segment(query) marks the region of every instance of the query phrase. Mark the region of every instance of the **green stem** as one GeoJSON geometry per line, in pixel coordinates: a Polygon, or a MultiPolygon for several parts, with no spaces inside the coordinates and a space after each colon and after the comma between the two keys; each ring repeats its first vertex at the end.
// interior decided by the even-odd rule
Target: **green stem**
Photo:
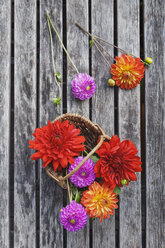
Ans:
{"type": "Polygon", "coordinates": [[[52,27],[56,34],[64,50],[70,61],[77,73],[79,73],[78,69],[77,68],[73,62],[71,58],[64,45],[54,25],[55,24],[53,24],[51,19],[48,13],[47,14],[47,18],[49,19],[50,23],[52,26],[52,27]]]}
{"type": "Polygon", "coordinates": [[[58,86],[60,95],[59,97],[61,101],[62,94],[62,91],[61,86],[57,80],[56,75],[55,63],[54,59],[54,55],[53,42],[52,34],[49,20],[47,17],[47,21],[49,30],[51,45],[51,52],[53,67],[53,69],[55,81],[58,86]]]}
{"type": "MultiPolygon", "coordinates": [[[[69,182],[67,178],[67,187],[69,198],[70,203],[72,200],[72,193],[69,186],[69,182]]],[[[66,176],[67,174],[67,169],[66,171],[66,176]]]]}

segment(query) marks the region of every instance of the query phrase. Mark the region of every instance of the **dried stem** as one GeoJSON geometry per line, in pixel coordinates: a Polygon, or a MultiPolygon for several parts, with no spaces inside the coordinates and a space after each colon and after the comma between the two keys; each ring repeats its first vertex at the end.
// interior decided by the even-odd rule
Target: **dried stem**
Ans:
{"type": "Polygon", "coordinates": [[[114,61],[116,61],[115,57],[114,59],[113,57],[101,44],[98,40],[94,39],[94,40],[98,45],[99,46],[102,48],[105,53],[107,53],[108,56],[114,61]]]}
{"type": "Polygon", "coordinates": [[[76,71],[78,74],[79,72],[77,68],[73,62],[71,58],[64,45],[55,27],[48,13],[47,14],[47,18],[49,19],[50,23],[58,38],[64,50],[70,61],[72,65],[76,71]]]}
{"type": "Polygon", "coordinates": [[[51,45],[51,53],[52,59],[53,69],[55,81],[59,89],[59,94],[60,92],[59,96],[60,100],[62,96],[62,91],[61,86],[58,82],[56,76],[56,72],[55,65],[54,56],[53,41],[51,29],[50,24],[48,17],[47,16],[47,21],[49,30],[51,45]]]}
{"type": "Polygon", "coordinates": [[[111,65],[110,64],[100,49],[98,45],[95,40],[96,39],[93,39],[94,43],[94,44],[99,52],[102,56],[104,60],[104,61],[106,64],[106,66],[107,64],[109,68],[111,65]]]}
{"type": "Polygon", "coordinates": [[[93,39],[95,36],[90,33],[86,30],[78,23],[76,21],[75,25],[79,27],[83,32],[87,34],[93,39]]]}
{"type": "MultiPolygon", "coordinates": [[[[122,52],[128,54],[128,52],[111,43],[110,43],[98,36],[95,36],[95,38],[100,40],[111,47],[115,47],[116,48],[122,52]]],[[[133,55],[132,55],[132,56],[136,57],[133,55]]]]}
{"type": "MultiPolygon", "coordinates": [[[[117,48],[119,50],[124,53],[128,54],[128,52],[111,43],[109,42],[108,42],[100,37],[95,35],[93,35],[83,28],[80,24],[76,22],[75,24],[84,32],[90,36],[91,38],[96,40],[97,39],[101,40],[101,41],[110,46],[113,47],[117,48]]],[[[130,55],[136,58],[136,56],[131,54],[130,55]]]]}

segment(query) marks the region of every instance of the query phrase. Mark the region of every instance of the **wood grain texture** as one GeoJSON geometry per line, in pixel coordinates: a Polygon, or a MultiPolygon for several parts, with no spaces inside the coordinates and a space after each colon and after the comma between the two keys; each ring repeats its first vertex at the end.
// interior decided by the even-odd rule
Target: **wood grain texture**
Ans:
{"type": "MultiPolygon", "coordinates": [[[[67,2],[67,45],[68,51],[73,61],[78,69],[80,73],[89,73],[89,58],[88,41],[88,37],[81,31],[79,29],[75,24],[75,21],[79,23],[88,30],[88,2],[87,0],[83,0],[77,1],[71,0],[67,2]]],[[[75,99],[71,91],[71,82],[76,75],[77,73],[71,64],[68,59],[67,68],[67,102],[68,112],[72,112],[73,113],[75,112],[87,116],[85,117],[89,117],[89,100],[83,101],[81,101],[77,99],[75,99]]]]}
{"type": "Polygon", "coordinates": [[[10,122],[10,64],[10,54],[11,28],[10,1],[0,0],[0,86],[1,84],[0,91],[0,137],[0,172],[1,170],[0,177],[1,186],[0,203],[0,243],[0,247],[9,248],[9,144],[10,126],[9,128],[10,122]]]}
{"type": "MultiPolygon", "coordinates": [[[[105,63],[95,46],[93,44],[92,51],[92,75],[94,76],[97,87],[96,92],[92,99],[92,118],[93,122],[98,123],[109,136],[112,136],[114,133],[114,89],[109,87],[108,82],[109,77],[110,79],[110,66],[108,67],[105,63]]],[[[92,0],[92,33],[97,35],[110,42],[113,43],[114,30],[113,9],[114,8],[113,3],[115,1],[111,1],[103,0],[104,1],[96,0],[92,0]]],[[[111,218],[102,222],[101,224],[99,220],[93,221],[93,248],[98,248],[103,247],[110,248],[108,247],[115,248],[115,215],[110,217],[111,218]]],[[[113,47],[112,49],[108,47],[104,46],[109,52],[113,57],[113,47]]],[[[109,57],[109,63],[111,64],[112,62],[109,57]]]]}
{"type": "MultiPolygon", "coordinates": [[[[67,3],[67,48],[70,55],[76,65],[78,69],[81,73],[89,73],[89,58],[88,41],[88,37],[83,33],[75,26],[75,21],[80,22],[81,25],[88,29],[88,0],[73,1],[75,0],[68,0],[67,3]]],[[[67,65],[67,112],[78,113],[89,118],[89,100],[82,101],[75,99],[71,91],[71,83],[72,79],[76,76],[76,71],[72,67],[70,62],[68,60],[67,65]]],[[[86,227],[79,231],[75,233],[67,233],[67,247],[69,248],[84,247],[89,248],[89,224],[86,227]]]]}
{"type": "Polygon", "coordinates": [[[165,66],[165,1],[150,1],[146,0],[145,3],[144,21],[145,27],[145,57],[152,57],[153,63],[150,68],[146,70],[145,84],[146,128],[146,185],[147,189],[146,196],[146,247],[162,248],[165,247],[165,183],[164,185],[165,177],[165,164],[164,160],[165,148],[165,84],[164,86],[165,78],[164,70],[165,66]]]}
{"type": "Polygon", "coordinates": [[[15,126],[14,141],[15,145],[14,164],[14,247],[35,247],[35,239],[36,235],[35,228],[35,163],[31,161],[30,156],[32,153],[28,147],[28,142],[32,137],[32,132],[34,132],[36,121],[36,1],[19,0],[15,0],[15,13],[14,11],[15,19],[14,33],[15,43],[15,65],[14,69],[15,87],[15,109],[14,122],[15,126]]]}
{"type": "MultiPolygon", "coordinates": [[[[58,1],[53,0],[45,0],[40,2],[40,82],[39,89],[40,93],[39,102],[39,125],[40,127],[47,124],[48,120],[54,120],[57,116],[62,114],[62,104],[57,107],[51,98],[56,97],[59,95],[58,88],[55,82],[54,77],[52,63],[51,51],[50,38],[46,15],[46,12],[48,12],[51,18],[61,37],[62,37],[62,0],[58,1]]],[[[58,185],[52,178],[48,176],[42,167],[42,160],[40,163],[40,248],[48,248],[63,247],[63,228],[60,222],[59,216],[60,210],[63,206],[63,190],[58,185]]],[[[56,36],[53,30],[52,31],[54,46],[54,55],[56,71],[62,74],[62,49],[56,36]]]]}
{"type": "MultiPolygon", "coordinates": [[[[132,183],[127,187],[125,186],[122,190],[120,197],[120,247],[127,248],[138,248],[142,247],[141,236],[141,186],[140,173],[137,173],[137,181],[132,183]]],[[[140,154],[140,87],[138,84],[137,88],[130,90],[123,90],[119,89],[119,136],[122,140],[129,139],[134,142],[140,154]]],[[[124,1],[118,1],[118,46],[123,49],[130,53],[134,54],[135,56],[139,56],[140,37],[139,36],[139,1],[137,0],[134,1],[128,0],[124,1]]]]}

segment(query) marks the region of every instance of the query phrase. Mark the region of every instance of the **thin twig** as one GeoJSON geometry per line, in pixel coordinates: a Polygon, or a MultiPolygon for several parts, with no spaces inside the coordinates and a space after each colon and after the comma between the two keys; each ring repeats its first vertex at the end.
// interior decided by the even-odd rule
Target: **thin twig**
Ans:
{"type": "Polygon", "coordinates": [[[51,53],[52,59],[53,69],[55,81],[59,88],[59,90],[60,96],[59,96],[61,100],[62,95],[62,91],[61,86],[58,82],[56,76],[56,72],[55,65],[54,56],[53,41],[51,29],[49,19],[47,18],[48,25],[50,37],[51,45],[51,53]]]}
{"type": "Polygon", "coordinates": [[[75,25],[79,27],[82,31],[89,35],[93,40],[94,36],[95,35],[93,35],[83,28],[80,24],[76,22],[75,25]]]}
{"type": "MultiPolygon", "coordinates": [[[[100,37],[99,36],[95,36],[95,38],[100,40],[111,47],[115,47],[116,48],[122,52],[128,54],[128,52],[124,50],[113,44],[106,41],[100,37]]],[[[134,55],[130,54],[131,55],[135,57],[134,55]]]]}
{"type": "Polygon", "coordinates": [[[98,45],[95,40],[94,38],[93,40],[94,44],[99,52],[102,56],[104,60],[104,61],[106,64],[107,65],[110,67],[111,65],[110,64],[100,49],[98,45]]]}
{"type": "Polygon", "coordinates": [[[116,59],[103,47],[99,41],[94,38],[93,40],[97,43],[97,45],[101,47],[106,54],[107,52],[107,55],[112,59],[110,60],[116,61],[116,59]]]}
{"type": "MultiPolygon", "coordinates": [[[[124,53],[128,54],[128,52],[111,43],[109,42],[108,42],[100,37],[95,35],[93,35],[83,28],[80,24],[76,22],[75,24],[84,32],[87,34],[93,39],[93,38],[101,40],[101,41],[110,46],[113,47],[117,48],[119,50],[124,53]]],[[[136,56],[131,54],[130,55],[136,58],[136,56]]]]}
{"type": "Polygon", "coordinates": [[[70,61],[77,73],[79,73],[78,69],[77,68],[73,62],[71,58],[64,45],[55,27],[48,13],[47,14],[47,18],[49,19],[50,23],[52,26],[52,27],[54,30],[63,48],[70,61]]]}

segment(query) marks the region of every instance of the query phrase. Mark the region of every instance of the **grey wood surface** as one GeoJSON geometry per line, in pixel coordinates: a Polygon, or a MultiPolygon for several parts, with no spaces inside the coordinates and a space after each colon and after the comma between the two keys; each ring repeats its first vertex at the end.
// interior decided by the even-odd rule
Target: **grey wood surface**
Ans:
{"type": "Polygon", "coordinates": [[[1,125],[0,132],[0,179],[1,190],[0,197],[0,247],[9,248],[9,156],[10,142],[9,138],[10,132],[10,77],[10,46],[11,32],[10,5],[10,1],[5,1],[1,0],[0,3],[0,87],[0,127],[1,125]]]}
{"type": "MultiPolygon", "coordinates": [[[[60,248],[64,247],[71,248],[116,248],[165,248],[165,242],[165,191],[164,187],[165,169],[164,156],[165,150],[164,115],[165,104],[164,100],[165,90],[164,84],[165,78],[164,70],[165,66],[165,2],[153,0],[133,0],[117,1],[117,17],[114,8],[114,0],[82,0],[78,1],[70,0],[66,1],[60,0],[30,0],[0,0],[0,128],[0,223],[0,248],[60,248]],[[117,217],[115,227],[115,215],[101,223],[96,220],[77,233],[64,232],[59,218],[60,210],[66,202],[66,195],[56,182],[46,174],[42,166],[42,161],[32,161],[30,157],[35,151],[28,148],[28,141],[33,138],[32,134],[37,126],[42,127],[48,120],[52,120],[66,111],[61,104],[57,108],[52,99],[59,94],[53,75],[50,40],[45,12],[49,13],[61,37],[66,36],[68,51],[80,72],[87,73],[91,70],[97,85],[97,90],[91,101],[87,100],[82,102],[74,98],[71,91],[71,81],[77,75],[68,60],[66,69],[63,63],[63,52],[55,33],[53,37],[56,69],[62,74],[63,69],[67,75],[67,90],[64,102],[67,107],[67,112],[78,113],[91,118],[93,122],[99,123],[108,135],[113,135],[115,127],[114,89],[109,87],[107,82],[110,77],[110,68],[105,66],[103,61],[95,47],[92,48],[91,59],[89,61],[89,38],[74,25],[76,21],[88,30],[90,22],[92,31],[113,43],[114,35],[114,19],[117,21],[118,46],[138,56],[140,52],[140,32],[142,36],[144,26],[144,50],[145,56],[153,57],[153,63],[145,73],[145,96],[142,91],[142,101],[145,97],[145,112],[141,111],[143,119],[145,116],[145,141],[146,149],[145,153],[146,167],[143,180],[144,184],[146,178],[146,193],[141,187],[141,175],[137,172],[137,181],[123,187],[120,198],[119,223],[117,217]],[[11,49],[14,42],[14,75],[11,79],[11,49]],[[13,3],[14,9],[14,40],[12,42],[11,7],[13,3]],[[144,23],[140,23],[140,5],[143,1],[142,11],[144,7],[144,23]],[[66,2],[66,28],[63,18],[66,2]],[[11,106],[11,94],[14,99],[14,106],[11,106]],[[11,85],[14,81],[14,91],[11,91],[11,85]],[[14,127],[10,127],[14,117],[14,127]],[[14,167],[12,164],[14,152],[14,167]],[[142,199],[147,198],[141,202],[141,191],[142,199]],[[144,217],[140,210],[143,209],[144,217]],[[10,113],[14,109],[14,115],[10,113]]],[[[140,153],[141,137],[140,128],[142,127],[140,109],[142,105],[140,101],[140,85],[138,87],[129,91],[118,89],[118,119],[119,135],[121,140],[130,139],[135,143],[140,153]]],[[[112,49],[109,53],[114,54],[112,49]]]]}
{"type": "MultiPolygon", "coordinates": [[[[71,0],[67,2],[67,48],[70,55],[77,67],[80,73],[89,73],[89,58],[88,41],[88,37],[83,34],[75,25],[75,21],[80,22],[88,30],[88,0],[83,0],[77,1],[71,0]]],[[[89,100],[83,101],[78,100],[80,99],[75,99],[71,91],[71,82],[76,75],[76,71],[72,69],[71,63],[67,60],[67,112],[78,113],[85,116],[89,118],[89,100]]],[[[89,248],[89,223],[85,228],[75,233],[67,233],[67,248],[80,247],[84,247],[89,248]]]]}
{"type": "Polygon", "coordinates": [[[165,75],[164,71],[165,65],[165,1],[151,1],[145,0],[145,23],[145,30],[144,34],[145,40],[145,56],[153,57],[153,63],[150,68],[146,72],[145,92],[146,126],[146,197],[146,248],[154,247],[157,248],[161,248],[165,247],[165,182],[165,164],[164,160],[165,152],[165,84],[165,75]]]}
{"type": "MultiPolygon", "coordinates": [[[[110,88],[108,84],[108,80],[110,77],[110,66],[106,65],[104,61],[95,46],[93,44],[92,53],[92,75],[94,76],[97,87],[96,92],[92,99],[92,121],[99,124],[103,129],[106,133],[106,134],[110,136],[114,135],[114,87],[110,88]]],[[[113,1],[108,1],[104,0],[102,1],[98,0],[94,0],[92,3],[92,33],[97,35],[112,43],[115,41],[113,40],[114,34],[114,15],[113,17],[114,10],[113,1]]],[[[93,248],[107,247],[105,248],[115,247],[115,215],[106,220],[104,220],[101,224],[99,220],[93,221],[93,248]]],[[[108,49],[109,53],[113,56],[113,48],[109,48],[104,45],[105,48],[108,49]]],[[[109,64],[113,64],[113,61],[109,59],[109,64]]]]}
{"type": "Polygon", "coordinates": [[[36,124],[36,1],[15,0],[15,10],[14,14],[15,18],[14,28],[15,56],[14,77],[15,81],[15,88],[14,97],[15,101],[14,116],[14,141],[15,145],[14,160],[14,243],[15,247],[35,247],[36,234],[35,195],[35,162],[31,160],[30,156],[32,152],[28,147],[28,142],[32,137],[36,124]]]}
{"type": "MultiPolygon", "coordinates": [[[[62,114],[62,104],[57,107],[51,98],[58,96],[59,93],[54,78],[52,63],[50,40],[50,37],[47,23],[46,12],[48,12],[60,35],[62,38],[62,0],[59,1],[45,0],[40,2],[40,66],[39,103],[39,125],[40,127],[47,124],[48,120],[54,120],[58,116],[62,114]]],[[[54,180],[47,175],[42,167],[42,161],[40,164],[40,247],[47,248],[63,247],[63,228],[60,222],[59,216],[60,210],[63,206],[63,191],[54,180]]],[[[62,68],[63,64],[62,57],[62,49],[56,36],[53,30],[52,31],[53,38],[54,44],[54,55],[56,71],[62,74],[62,68]]]]}
{"type": "MultiPolygon", "coordinates": [[[[131,248],[133,247],[138,248],[142,248],[141,231],[141,186],[140,173],[137,173],[137,182],[131,182],[127,188],[127,186],[123,187],[120,197],[120,247],[127,248],[131,248]]],[[[135,143],[140,155],[140,84],[137,87],[131,90],[123,90],[119,89],[119,136],[121,140],[128,139],[135,143]]],[[[139,27],[140,23],[139,18],[139,1],[137,0],[134,1],[128,0],[124,1],[118,1],[118,46],[123,49],[124,49],[129,53],[139,56],[140,51],[139,50],[140,46],[139,27]]]]}

